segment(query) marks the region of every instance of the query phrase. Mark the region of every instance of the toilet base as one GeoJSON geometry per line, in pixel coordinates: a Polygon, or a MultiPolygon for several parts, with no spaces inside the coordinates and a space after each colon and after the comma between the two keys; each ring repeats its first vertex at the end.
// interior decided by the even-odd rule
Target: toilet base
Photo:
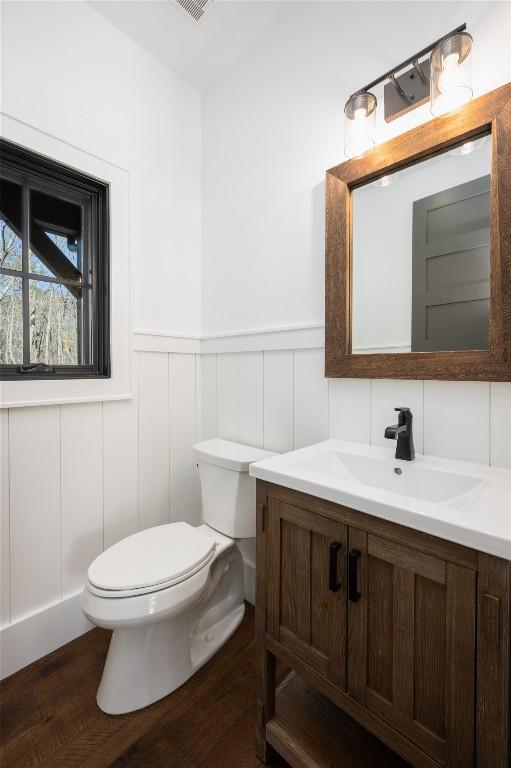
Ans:
{"type": "Polygon", "coordinates": [[[97,697],[97,704],[103,712],[113,715],[126,713],[143,708],[168,695],[182,685],[215,654],[218,650],[234,633],[242,621],[246,606],[242,604],[208,630],[192,638],[191,647],[181,648],[169,635],[168,623],[172,622],[174,630],[176,626],[176,619],[136,629],[115,630],[112,637],[108,655],[97,697]],[[177,666],[175,659],[189,660],[177,666]],[[151,657],[146,656],[148,647],[151,651],[151,657]]]}
{"type": "Polygon", "coordinates": [[[239,626],[244,615],[242,564],[239,552],[233,549],[213,564],[209,587],[195,609],[152,623],[116,628],[113,632],[97,697],[97,704],[103,712],[113,715],[126,713],[146,707],[171,693],[184,683],[217,652],[239,626]]]}

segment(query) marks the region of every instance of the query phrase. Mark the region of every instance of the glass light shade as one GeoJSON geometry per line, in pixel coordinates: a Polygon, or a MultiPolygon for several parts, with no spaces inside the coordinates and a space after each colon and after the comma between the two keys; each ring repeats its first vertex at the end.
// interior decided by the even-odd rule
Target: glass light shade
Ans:
{"type": "Polygon", "coordinates": [[[431,53],[430,92],[430,108],[433,115],[439,116],[453,111],[471,100],[473,95],[471,66],[472,62],[470,55],[473,41],[471,35],[465,31],[451,36],[438,44],[431,53]]]}
{"type": "Polygon", "coordinates": [[[344,137],[344,145],[346,158],[362,157],[375,146],[376,109],[377,101],[373,94],[365,92],[350,97],[345,106],[344,137]]]}

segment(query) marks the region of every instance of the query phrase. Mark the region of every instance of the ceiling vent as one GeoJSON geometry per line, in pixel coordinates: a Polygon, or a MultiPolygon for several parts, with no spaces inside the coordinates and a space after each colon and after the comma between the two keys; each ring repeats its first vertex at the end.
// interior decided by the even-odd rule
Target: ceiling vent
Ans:
{"type": "Polygon", "coordinates": [[[201,21],[206,13],[213,4],[213,0],[175,0],[176,4],[192,19],[196,22],[201,21]]]}

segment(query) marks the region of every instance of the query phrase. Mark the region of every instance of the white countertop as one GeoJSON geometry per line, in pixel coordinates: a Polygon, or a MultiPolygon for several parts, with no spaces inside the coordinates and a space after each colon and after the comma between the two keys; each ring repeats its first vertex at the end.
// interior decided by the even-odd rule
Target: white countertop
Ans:
{"type": "Polygon", "coordinates": [[[394,459],[395,443],[391,446],[379,447],[336,440],[328,440],[312,446],[251,464],[249,470],[251,476],[320,498],[506,559],[511,561],[511,470],[429,456],[417,455],[414,462],[398,461],[394,459]],[[425,500],[442,494],[442,487],[456,487],[456,481],[467,484],[468,490],[440,501],[425,500]],[[349,471],[352,463],[363,468],[365,462],[370,468],[368,484],[349,471]],[[387,488],[377,487],[380,475],[387,488]],[[400,475],[394,474],[394,468],[402,469],[400,475]],[[412,483],[407,491],[405,485],[410,479],[412,483]],[[436,479],[440,491],[436,494],[435,485],[436,479]],[[416,490],[423,498],[412,495],[416,490]]]}

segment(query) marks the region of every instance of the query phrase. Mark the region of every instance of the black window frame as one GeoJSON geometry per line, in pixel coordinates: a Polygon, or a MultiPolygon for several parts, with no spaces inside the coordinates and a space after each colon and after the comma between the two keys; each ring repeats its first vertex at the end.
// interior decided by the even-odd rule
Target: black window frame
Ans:
{"type": "MultiPolygon", "coordinates": [[[[110,269],[109,184],[59,162],[0,137],[0,175],[22,186],[24,197],[29,194],[25,191],[29,187],[50,195],[60,192],[61,196],[73,202],[81,202],[87,214],[84,224],[85,260],[90,270],[91,295],[88,303],[89,313],[90,363],[73,365],[33,364],[6,364],[0,363],[0,380],[102,379],[111,377],[110,324],[110,269]]],[[[41,276],[25,271],[1,269],[3,274],[19,275],[23,280],[25,294],[30,279],[37,279],[41,276]]],[[[23,249],[26,253],[28,246],[28,231],[23,238],[23,249]]],[[[46,277],[45,280],[65,285],[65,281],[46,277]]],[[[23,326],[24,340],[27,332],[25,326],[28,319],[24,315],[23,326]]]]}

